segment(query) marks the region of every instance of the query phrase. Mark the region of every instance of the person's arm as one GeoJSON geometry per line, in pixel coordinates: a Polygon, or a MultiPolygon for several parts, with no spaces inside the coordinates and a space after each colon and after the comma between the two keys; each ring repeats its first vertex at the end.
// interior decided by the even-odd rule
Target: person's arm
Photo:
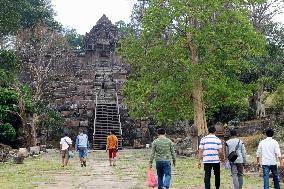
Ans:
{"type": "Polygon", "coordinates": [[[243,164],[246,165],[247,163],[246,150],[244,143],[242,143],[241,148],[241,152],[243,159],[243,164]]]}
{"type": "Polygon", "coordinates": [[[262,147],[261,142],[258,146],[257,153],[256,152],[257,158],[257,165],[260,166],[260,158],[262,154],[262,147]]]}
{"type": "Polygon", "coordinates": [[[202,163],[204,149],[199,147],[198,158],[198,168],[202,167],[201,166],[201,161],[202,163]]]}
{"type": "Polygon", "coordinates": [[[203,139],[201,139],[199,147],[198,156],[198,168],[202,167],[201,166],[201,164],[203,157],[204,147],[204,143],[203,139]]]}
{"type": "Polygon", "coordinates": [[[77,136],[75,145],[75,149],[77,152],[78,148],[79,140],[77,136]]]}
{"type": "Polygon", "coordinates": [[[108,150],[109,142],[109,137],[107,137],[107,138],[106,151],[108,150]]]}
{"type": "Polygon", "coordinates": [[[152,146],[152,150],[149,163],[149,168],[152,168],[152,166],[155,156],[155,144],[153,141],[152,146]]]}
{"type": "Polygon", "coordinates": [[[221,140],[220,141],[218,145],[218,153],[219,157],[222,162],[224,161],[224,152],[221,140]]]}
{"type": "Polygon", "coordinates": [[[225,142],[225,157],[228,157],[229,153],[229,147],[227,142],[225,142]]]}
{"type": "Polygon", "coordinates": [[[176,165],[176,156],[174,148],[174,145],[172,141],[170,147],[171,156],[172,156],[174,168],[176,165]]]}
{"type": "Polygon", "coordinates": [[[280,165],[281,166],[282,165],[282,161],[280,149],[278,142],[277,142],[276,147],[275,151],[276,149],[275,153],[277,158],[278,158],[280,165]]]}

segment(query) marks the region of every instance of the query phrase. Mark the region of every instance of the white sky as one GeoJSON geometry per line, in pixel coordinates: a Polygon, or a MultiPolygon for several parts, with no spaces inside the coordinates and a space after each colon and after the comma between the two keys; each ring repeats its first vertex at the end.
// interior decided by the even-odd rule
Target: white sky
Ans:
{"type": "MultiPolygon", "coordinates": [[[[56,19],[66,27],[75,28],[79,34],[84,34],[90,31],[92,27],[96,24],[97,20],[104,14],[114,23],[117,21],[122,20],[128,23],[130,20],[131,11],[134,4],[135,0],[52,0],[52,4],[54,5],[54,8],[57,13],[56,19]]],[[[284,14],[276,16],[275,20],[284,23],[284,14]]]]}
{"type": "Polygon", "coordinates": [[[122,20],[127,23],[130,21],[130,17],[133,5],[136,0],[52,0],[52,4],[54,5],[54,8],[57,13],[56,20],[63,24],[65,26],[76,29],[78,33],[83,34],[90,31],[91,29],[96,23],[100,17],[104,14],[114,23],[117,21],[122,20]]]}

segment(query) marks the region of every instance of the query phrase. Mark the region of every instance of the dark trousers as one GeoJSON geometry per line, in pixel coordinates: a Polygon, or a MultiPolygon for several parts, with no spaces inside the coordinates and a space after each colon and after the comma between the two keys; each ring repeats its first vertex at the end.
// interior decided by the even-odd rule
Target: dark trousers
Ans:
{"type": "Polygon", "coordinates": [[[162,189],[164,187],[169,188],[171,180],[171,165],[170,161],[156,161],[156,166],[158,178],[158,189],[162,189]]]}
{"type": "Polygon", "coordinates": [[[269,189],[269,174],[271,170],[272,173],[274,185],[274,188],[276,189],[280,189],[278,173],[277,165],[264,165],[262,166],[263,170],[263,174],[264,184],[264,189],[269,189]]]}
{"type": "Polygon", "coordinates": [[[213,167],[215,178],[215,185],[216,189],[219,189],[220,187],[220,163],[204,163],[204,167],[205,175],[204,177],[205,189],[210,189],[210,185],[211,171],[213,167]]]}

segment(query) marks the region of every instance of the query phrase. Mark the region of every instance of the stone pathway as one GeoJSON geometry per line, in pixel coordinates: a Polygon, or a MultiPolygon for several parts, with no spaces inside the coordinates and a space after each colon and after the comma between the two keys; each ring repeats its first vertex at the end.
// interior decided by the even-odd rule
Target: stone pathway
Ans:
{"type": "MultiPolygon", "coordinates": [[[[87,163],[87,167],[80,167],[78,158],[75,158],[70,161],[70,164],[72,164],[72,169],[67,171],[58,172],[54,173],[50,172],[45,173],[54,178],[52,182],[48,183],[40,183],[37,189],[98,189],[129,189],[127,188],[139,189],[136,186],[138,183],[134,178],[124,179],[119,178],[114,172],[115,167],[109,166],[108,160],[104,158],[99,158],[95,159],[91,153],[87,163]]],[[[63,170],[66,168],[62,168],[63,170]]]]}
{"type": "MultiPolygon", "coordinates": [[[[147,185],[147,179],[146,175],[150,150],[123,150],[118,153],[118,159],[116,168],[109,165],[106,152],[102,151],[94,151],[89,155],[86,168],[81,168],[79,163],[78,154],[76,154],[75,158],[71,160],[67,168],[61,168],[55,171],[49,170],[44,172],[45,177],[51,178],[49,182],[41,182],[35,183],[38,189],[150,189],[147,185]]],[[[195,168],[197,163],[193,159],[187,158],[179,157],[177,167],[173,169],[172,177],[173,176],[171,189],[204,189],[203,184],[203,170],[195,168]]],[[[249,182],[247,177],[245,189],[258,189],[262,188],[262,182],[257,178],[251,177],[249,182]]],[[[223,170],[222,175],[222,183],[223,189],[232,189],[231,177],[228,171],[223,170]]],[[[43,155],[43,159],[53,158],[53,162],[59,160],[58,152],[56,153],[43,155]]]]}

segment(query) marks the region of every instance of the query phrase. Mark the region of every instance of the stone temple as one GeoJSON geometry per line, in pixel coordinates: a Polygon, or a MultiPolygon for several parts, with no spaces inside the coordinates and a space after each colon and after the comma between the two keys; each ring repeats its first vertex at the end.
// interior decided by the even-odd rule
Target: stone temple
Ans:
{"type": "Polygon", "coordinates": [[[70,135],[76,136],[79,128],[84,128],[88,133],[90,139],[93,140],[93,149],[104,149],[106,144],[106,137],[110,130],[114,130],[119,138],[119,145],[122,146],[122,140],[121,111],[123,111],[122,102],[122,86],[126,81],[129,69],[122,59],[116,54],[115,50],[118,45],[119,33],[117,29],[105,15],[103,15],[89,33],[86,33],[85,40],[85,52],[77,55],[76,60],[73,66],[74,74],[63,74],[55,78],[48,88],[47,94],[49,99],[49,106],[59,110],[65,119],[65,124],[69,131],[74,132],[70,135]]]}

